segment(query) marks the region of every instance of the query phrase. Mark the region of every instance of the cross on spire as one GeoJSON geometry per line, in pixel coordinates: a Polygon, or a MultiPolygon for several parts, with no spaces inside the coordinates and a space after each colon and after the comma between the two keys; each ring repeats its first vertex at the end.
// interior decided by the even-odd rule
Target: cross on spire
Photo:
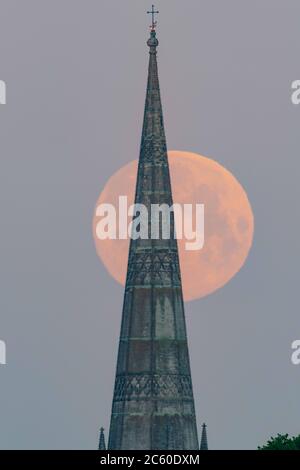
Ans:
{"type": "Polygon", "coordinates": [[[155,21],[155,15],[160,13],[158,12],[160,11],[155,11],[155,7],[156,6],[152,5],[152,9],[151,11],[147,11],[147,14],[151,14],[152,16],[152,21],[151,30],[154,31],[155,31],[155,29],[157,25],[157,21],[155,21]]]}

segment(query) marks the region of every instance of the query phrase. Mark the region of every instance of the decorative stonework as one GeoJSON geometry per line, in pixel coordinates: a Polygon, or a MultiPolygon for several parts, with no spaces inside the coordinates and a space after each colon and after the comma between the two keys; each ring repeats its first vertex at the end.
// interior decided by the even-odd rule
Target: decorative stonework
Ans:
{"type": "Polygon", "coordinates": [[[159,374],[153,375],[140,374],[136,375],[118,376],[116,380],[114,399],[116,401],[122,401],[152,397],[156,399],[159,398],[180,399],[193,399],[191,377],[184,375],[161,375],[159,374]]]}
{"type": "Polygon", "coordinates": [[[127,279],[126,287],[130,288],[136,286],[154,285],[159,283],[161,287],[167,287],[171,286],[176,287],[181,287],[181,282],[179,264],[177,252],[170,252],[162,251],[158,253],[147,252],[131,253],[129,260],[127,279]]]}

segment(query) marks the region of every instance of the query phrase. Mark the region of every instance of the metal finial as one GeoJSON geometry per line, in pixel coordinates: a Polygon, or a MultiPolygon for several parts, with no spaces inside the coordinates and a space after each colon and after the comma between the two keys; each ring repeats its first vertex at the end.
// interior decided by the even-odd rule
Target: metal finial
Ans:
{"type": "Polygon", "coordinates": [[[155,21],[155,15],[160,13],[158,12],[160,11],[155,11],[155,7],[156,6],[152,5],[152,9],[151,11],[147,11],[147,14],[151,14],[152,16],[152,25],[150,26],[151,30],[151,31],[155,31],[157,25],[157,21],[155,21]]]}

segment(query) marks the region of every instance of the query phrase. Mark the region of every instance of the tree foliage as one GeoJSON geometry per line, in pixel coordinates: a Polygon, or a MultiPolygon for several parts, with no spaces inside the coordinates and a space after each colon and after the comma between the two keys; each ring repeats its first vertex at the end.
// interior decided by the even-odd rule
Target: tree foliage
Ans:
{"type": "Polygon", "coordinates": [[[262,447],[257,448],[260,450],[300,450],[300,435],[299,435],[295,437],[291,437],[287,434],[283,435],[279,434],[275,437],[271,437],[271,439],[262,447]]]}

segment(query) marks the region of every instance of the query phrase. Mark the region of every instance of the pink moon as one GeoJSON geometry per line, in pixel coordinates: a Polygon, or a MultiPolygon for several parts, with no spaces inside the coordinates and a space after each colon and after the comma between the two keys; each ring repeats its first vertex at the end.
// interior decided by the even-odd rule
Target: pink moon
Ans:
{"type": "MultiPolygon", "coordinates": [[[[214,160],[194,153],[179,151],[171,151],[168,153],[174,203],[183,204],[204,204],[205,224],[205,237],[203,249],[196,251],[187,251],[186,246],[187,239],[178,240],[178,244],[184,299],[188,301],[198,299],[208,295],[223,287],[239,272],[246,260],[253,241],[254,229],[254,216],[246,192],[234,176],[226,169],[214,160]]],[[[95,210],[93,220],[93,234],[97,253],[108,272],[120,284],[125,285],[129,245],[129,240],[99,240],[96,234],[96,227],[99,220],[95,210]]],[[[119,196],[128,196],[128,205],[134,204],[134,198],[137,170],[137,160],[130,162],[115,173],[108,181],[98,199],[96,207],[100,204],[109,203],[118,208],[119,196]]]]}

